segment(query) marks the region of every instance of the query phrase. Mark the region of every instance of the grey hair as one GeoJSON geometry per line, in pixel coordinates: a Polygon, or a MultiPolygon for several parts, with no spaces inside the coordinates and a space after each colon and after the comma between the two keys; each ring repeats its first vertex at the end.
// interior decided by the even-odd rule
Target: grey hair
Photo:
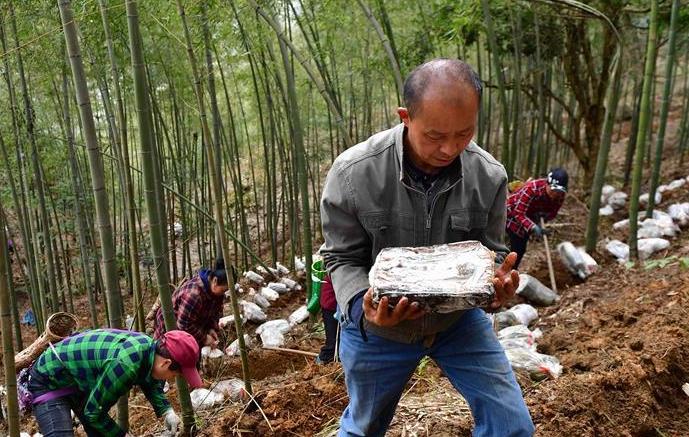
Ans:
{"type": "Polygon", "coordinates": [[[425,63],[415,68],[407,77],[404,84],[403,93],[403,99],[410,116],[414,115],[419,109],[421,101],[429,85],[435,80],[442,79],[456,81],[459,83],[469,85],[477,94],[480,103],[482,96],[483,84],[479,76],[471,66],[465,62],[458,59],[442,58],[436,58],[425,63]]]}

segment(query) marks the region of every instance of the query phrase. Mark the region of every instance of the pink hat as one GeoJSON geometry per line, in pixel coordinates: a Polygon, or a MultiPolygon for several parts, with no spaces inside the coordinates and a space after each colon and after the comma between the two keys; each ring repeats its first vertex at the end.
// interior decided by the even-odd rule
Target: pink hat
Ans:
{"type": "Polygon", "coordinates": [[[180,365],[182,375],[191,388],[198,388],[203,385],[200,375],[196,366],[199,359],[199,348],[197,343],[193,336],[184,331],[177,330],[173,330],[165,333],[163,337],[163,343],[169,352],[172,359],[180,365]]]}

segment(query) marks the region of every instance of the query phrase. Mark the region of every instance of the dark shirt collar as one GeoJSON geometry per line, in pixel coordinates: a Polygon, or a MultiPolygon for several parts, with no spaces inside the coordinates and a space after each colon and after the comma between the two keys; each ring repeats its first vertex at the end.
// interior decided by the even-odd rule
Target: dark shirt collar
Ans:
{"type": "MultiPolygon", "coordinates": [[[[406,132],[406,128],[402,122],[396,127],[395,138],[395,144],[396,154],[399,161],[400,181],[404,181],[406,176],[412,177],[407,175],[409,166],[407,162],[416,170],[423,175],[428,175],[413,164],[408,156],[404,143],[404,139],[406,132]]],[[[446,167],[436,176],[435,180],[448,180],[450,187],[462,179],[463,173],[462,156],[465,154],[462,152],[453,163],[446,167]]]]}

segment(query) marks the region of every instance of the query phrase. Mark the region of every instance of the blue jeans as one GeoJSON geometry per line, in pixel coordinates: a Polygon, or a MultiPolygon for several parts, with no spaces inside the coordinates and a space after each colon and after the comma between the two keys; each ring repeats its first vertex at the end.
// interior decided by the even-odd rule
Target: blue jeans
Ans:
{"type": "Polygon", "coordinates": [[[468,402],[475,422],[474,437],[512,437],[533,436],[534,426],[511,367],[486,315],[480,308],[467,311],[452,327],[437,335],[432,345],[427,348],[421,343],[407,344],[396,342],[368,333],[368,341],[363,340],[356,322],[347,322],[341,331],[340,358],[344,369],[350,401],[341,418],[339,437],[368,436],[383,436],[391,421],[405,386],[422,358],[427,355],[435,360],[454,386],[468,402]]]}

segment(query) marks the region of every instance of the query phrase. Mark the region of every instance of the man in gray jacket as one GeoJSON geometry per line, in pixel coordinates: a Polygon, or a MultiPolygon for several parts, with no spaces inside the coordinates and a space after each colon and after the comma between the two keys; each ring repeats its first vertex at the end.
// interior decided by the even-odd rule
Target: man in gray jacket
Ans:
{"type": "Polygon", "coordinates": [[[496,299],[490,306],[494,310],[515,293],[519,275],[512,268],[517,257],[503,243],[507,176],[502,165],[472,141],[477,122],[482,88],[481,81],[470,66],[458,60],[436,59],[417,67],[408,77],[404,86],[405,107],[397,109],[402,123],[392,129],[378,133],[341,154],[335,161],[327,177],[321,204],[322,225],[325,242],[321,252],[333,283],[339,308],[343,315],[340,351],[350,401],[341,418],[340,436],[382,436],[389,425],[405,385],[424,355],[433,358],[471,407],[475,423],[474,436],[528,436],[533,434],[534,427],[510,365],[483,309],[475,309],[445,314],[425,313],[418,305],[403,298],[391,309],[385,296],[377,306],[373,301],[367,274],[381,248],[396,246],[422,246],[468,240],[478,240],[497,253],[498,266],[494,280],[496,299]]]}

